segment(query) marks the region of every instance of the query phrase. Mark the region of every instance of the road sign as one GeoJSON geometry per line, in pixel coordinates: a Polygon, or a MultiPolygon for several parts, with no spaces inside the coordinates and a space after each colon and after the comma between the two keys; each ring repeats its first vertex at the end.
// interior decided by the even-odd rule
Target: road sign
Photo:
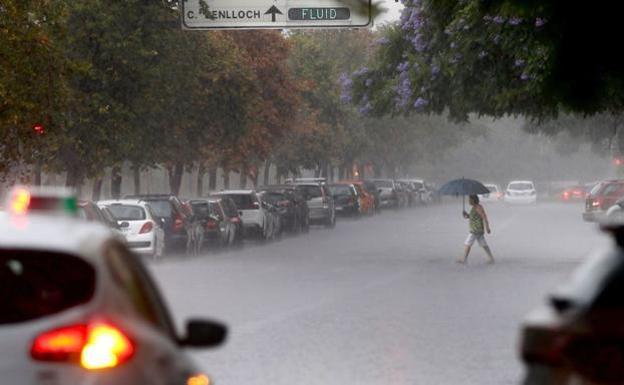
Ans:
{"type": "Polygon", "coordinates": [[[365,1],[361,0],[216,0],[181,0],[182,25],[183,29],[192,30],[231,29],[277,29],[300,28],[333,28],[340,27],[344,28],[369,27],[372,22],[372,0],[365,1]]]}

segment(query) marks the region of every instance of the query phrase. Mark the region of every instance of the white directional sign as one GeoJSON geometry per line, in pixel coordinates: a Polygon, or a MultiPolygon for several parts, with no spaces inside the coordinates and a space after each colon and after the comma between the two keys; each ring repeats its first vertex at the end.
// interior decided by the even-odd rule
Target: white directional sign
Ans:
{"type": "Polygon", "coordinates": [[[181,0],[182,24],[184,29],[193,30],[220,29],[246,29],[269,28],[281,29],[290,28],[367,27],[372,23],[371,8],[371,0],[368,0],[368,6],[362,6],[362,0],[346,0],[342,1],[334,0],[181,0]]]}

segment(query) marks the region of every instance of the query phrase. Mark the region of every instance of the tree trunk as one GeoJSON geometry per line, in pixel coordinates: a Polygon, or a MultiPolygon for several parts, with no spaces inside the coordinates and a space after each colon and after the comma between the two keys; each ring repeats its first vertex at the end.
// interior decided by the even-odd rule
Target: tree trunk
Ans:
{"type": "Polygon", "coordinates": [[[134,165],[133,168],[134,194],[138,196],[141,192],[141,181],[140,168],[138,165],[134,165]]]}
{"type": "Polygon", "coordinates": [[[321,164],[318,164],[316,169],[315,170],[315,178],[319,178],[321,174],[322,168],[321,164]]]}
{"type": "Polygon", "coordinates": [[[122,179],[122,173],[121,167],[117,166],[113,166],[111,173],[111,195],[113,199],[120,199],[121,195],[122,179]]]}
{"type": "Polygon", "coordinates": [[[92,192],[92,200],[95,201],[99,201],[101,198],[101,193],[103,182],[103,178],[99,177],[95,179],[94,179],[93,183],[92,192]]]}
{"type": "Polygon", "coordinates": [[[230,170],[226,168],[224,168],[223,171],[224,174],[223,175],[224,189],[228,190],[229,188],[230,190],[230,170]]]}
{"type": "Polygon", "coordinates": [[[243,166],[241,166],[239,172],[240,172],[239,177],[239,185],[241,189],[245,189],[247,185],[247,167],[243,166]]]}
{"type": "Polygon", "coordinates": [[[214,192],[217,188],[217,168],[215,167],[211,167],[208,172],[209,176],[209,190],[214,192]]]}
{"type": "Polygon", "coordinates": [[[168,167],[169,180],[170,192],[175,195],[179,195],[184,171],[184,167],[183,163],[178,162],[172,167],[168,167]]]}
{"type": "Polygon", "coordinates": [[[264,166],[263,184],[266,186],[270,184],[270,174],[271,164],[270,160],[266,160],[264,166]]]}
{"type": "Polygon", "coordinates": [[[198,167],[197,182],[197,197],[202,197],[203,195],[203,188],[204,176],[206,172],[206,167],[204,163],[200,162],[198,167]]]}

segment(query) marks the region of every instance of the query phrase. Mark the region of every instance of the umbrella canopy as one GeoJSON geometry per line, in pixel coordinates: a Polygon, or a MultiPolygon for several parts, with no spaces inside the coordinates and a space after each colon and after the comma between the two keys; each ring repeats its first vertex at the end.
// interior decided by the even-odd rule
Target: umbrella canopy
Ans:
{"type": "Polygon", "coordinates": [[[451,195],[456,196],[463,195],[482,194],[486,194],[490,193],[489,189],[485,187],[482,183],[475,180],[470,179],[460,178],[449,182],[440,187],[439,194],[444,195],[451,195]]]}

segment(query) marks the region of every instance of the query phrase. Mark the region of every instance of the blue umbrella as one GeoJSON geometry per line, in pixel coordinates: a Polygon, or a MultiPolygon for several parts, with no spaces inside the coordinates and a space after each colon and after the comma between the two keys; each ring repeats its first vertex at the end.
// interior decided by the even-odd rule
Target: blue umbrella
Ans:
{"type": "Polygon", "coordinates": [[[461,195],[463,197],[462,201],[464,210],[465,210],[465,205],[464,198],[466,195],[481,194],[486,194],[490,193],[489,189],[485,187],[482,183],[471,179],[462,178],[460,179],[456,179],[448,182],[439,188],[438,193],[441,195],[446,195],[457,196],[461,195]]]}

